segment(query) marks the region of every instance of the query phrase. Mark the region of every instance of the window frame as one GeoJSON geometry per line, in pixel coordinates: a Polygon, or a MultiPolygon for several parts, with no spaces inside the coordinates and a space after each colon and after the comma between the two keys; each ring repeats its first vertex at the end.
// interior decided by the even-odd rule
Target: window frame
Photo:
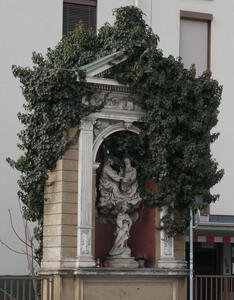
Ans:
{"type": "Polygon", "coordinates": [[[207,23],[207,70],[209,70],[210,72],[211,66],[211,23],[213,19],[213,15],[208,13],[203,13],[199,12],[189,11],[180,10],[180,20],[184,19],[185,20],[189,20],[194,21],[203,22],[207,23]]]}
{"type": "Polygon", "coordinates": [[[97,1],[93,0],[63,0],[64,3],[68,3],[77,4],[81,5],[94,6],[96,7],[97,5],[97,1]]]}
{"type": "MultiPolygon", "coordinates": [[[[86,6],[91,6],[96,8],[95,25],[94,32],[97,32],[97,0],[63,0],[63,4],[66,3],[81,5],[86,6]]],[[[63,34],[64,36],[64,31],[63,34]]]]}

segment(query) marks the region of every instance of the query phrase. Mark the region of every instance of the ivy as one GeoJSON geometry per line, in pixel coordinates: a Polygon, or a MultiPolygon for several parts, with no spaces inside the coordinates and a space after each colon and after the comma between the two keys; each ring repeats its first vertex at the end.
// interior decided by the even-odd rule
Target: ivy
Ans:
{"type": "MultiPolygon", "coordinates": [[[[142,188],[141,193],[145,202],[154,207],[167,206],[168,212],[164,218],[164,228],[170,236],[184,232],[188,224],[190,207],[195,211],[200,207],[204,207],[217,200],[218,196],[210,193],[211,187],[221,180],[223,173],[212,156],[210,146],[219,136],[211,130],[217,124],[218,108],[220,102],[222,89],[209,72],[205,72],[200,76],[196,76],[195,66],[185,69],[180,59],[170,56],[166,58],[158,47],[159,37],[153,33],[144,20],[142,11],[132,5],[114,10],[116,19],[114,25],[105,24],[97,35],[90,30],[85,30],[81,23],[74,32],[63,38],[53,50],[49,48],[45,57],[37,53],[32,56],[33,68],[13,67],[13,73],[20,81],[26,102],[24,106],[25,112],[17,115],[25,128],[19,133],[20,147],[24,154],[16,161],[7,158],[10,164],[22,173],[19,182],[19,196],[24,205],[25,217],[30,220],[39,222],[38,236],[39,240],[42,235],[41,229],[43,212],[44,194],[48,171],[55,169],[56,163],[74,140],[69,139],[68,132],[70,128],[79,127],[80,119],[102,108],[104,103],[100,106],[86,105],[81,101],[84,96],[88,101],[96,91],[86,83],[84,72],[79,72],[80,82],[76,80],[76,71],[81,66],[107,54],[119,51],[121,56],[127,56],[127,60],[113,67],[108,76],[124,84],[128,84],[140,97],[140,104],[146,113],[138,125],[141,129],[139,143],[142,156],[138,159],[142,183],[145,178],[153,178],[157,184],[157,191],[153,192],[142,188]],[[175,208],[181,212],[182,217],[179,221],[170,217],[175,208]],[[204,203],[198,204],[195,200],[196,195],[202,196],[204,203]]],[[[132,137],[124,145],[128,148],[132,148],[132,137]]]]}

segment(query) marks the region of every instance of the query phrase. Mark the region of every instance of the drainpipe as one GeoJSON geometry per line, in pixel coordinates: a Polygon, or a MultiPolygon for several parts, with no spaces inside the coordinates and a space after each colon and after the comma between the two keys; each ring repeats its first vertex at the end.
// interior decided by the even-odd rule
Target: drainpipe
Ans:
{"type": "Polygon", "coordinates": [[[190,227],[189,225],[190,233],[190,278],[189,283],[190,289],[189,300],[193,300],[193,213],[191,208],[190,211],[190,227]]]}
{"type": "Polygon", "coordinates": [[[151,3],[150,8],[150,27],[152,27],[152,0],[151,1],[150,5],[151,3]]]}
{"type": "MultiPolygon", "coordinates": [[[[189,228],[190,236],[190,258],[189,264],[190,268],[189,284],[190,288],[189,300],[193,300],[193,277],[194,267],[193,263],[194,259],[193,246],[193,229],[194,229],[199,225],[200,221],[200,211],[198,208],[197,214],[197,218],[194,218],[194,215],[192,210],[190,207],[190,224],[189,228]]],[[[203,200],[201,195],[196,195],[195,198],[196,203],[202,203],[203,200]]]]}

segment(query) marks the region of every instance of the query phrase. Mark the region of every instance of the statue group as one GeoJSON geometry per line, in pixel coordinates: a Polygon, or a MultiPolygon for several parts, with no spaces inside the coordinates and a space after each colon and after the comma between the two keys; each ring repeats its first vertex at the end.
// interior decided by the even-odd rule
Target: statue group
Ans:
{"type": "MultiPolygon", "coordinates": [[[[137,220],[138,216],[137,210],[142,200],[139,194],[136,169],[131,165],[131,161],[127,156],[123,161],[124,167],[120,168],[119,172],[113,169],[113,160],[109,157],[104,164],[99,184],[99,193],[100,195],[98,203],[98,208],[102,215],[113,218],[116,225],[115,234],[115,240],[112,248],[109,253],[108,261],[114,260],[123,262],[124,259],[128,259],[128,265],[131,259],[130,266],[137,266],[136,262],[131,258],[131,249],[128,247],[127,242],[130,236],[130,230],[133,223],[137,220]]],[[[124,266],[121,262],[119,265],[124,266]]],[[[111,266],[115,266],[112,263],[111,266]]]]}

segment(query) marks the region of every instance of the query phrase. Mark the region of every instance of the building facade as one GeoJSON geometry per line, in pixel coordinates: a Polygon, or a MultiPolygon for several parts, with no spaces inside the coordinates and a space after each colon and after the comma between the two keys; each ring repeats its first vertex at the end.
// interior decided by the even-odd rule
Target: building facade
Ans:
{"type": "MultiPolygon", "coordinates": [[[[234,215],[216,215],[204,214],[200,216],[199,221],[196,225],[194,231],[193,241],[194,251],[194,275],[218,275],[227,276],[234,275],[234,215]]],[[[189,262],[189,238],[187,235],[186,240],[186,258],[189,262]]]]}

